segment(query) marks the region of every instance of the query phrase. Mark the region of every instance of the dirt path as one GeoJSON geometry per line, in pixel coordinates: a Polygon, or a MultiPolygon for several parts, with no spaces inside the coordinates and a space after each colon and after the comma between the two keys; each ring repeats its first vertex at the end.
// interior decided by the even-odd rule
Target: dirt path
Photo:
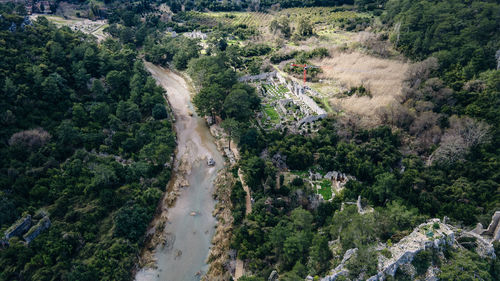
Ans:
{"type": "Polygon", "coordinates": [[[246,193],[245,201],[246,199],[246,215],[250,214],[252,211],[252,206],[251,201],[250,190],[247,184],[245,183],[241,169],[238,169],[238,175],[244,189],[246,193]]]}
{"type": "Polygon", "coordinates": [[[146,62],[145,67],[165,90],[176,119],[175,126],[177,138],[177,147],[173,171],[173,175],[164,199],[160,216],[169,217],[161,234],[163,243],[156,244],[153,251],[155,263],[151,264],[153,268],[142,268],[134,278],[138,281],[156,281],[199,280],[209,267],[205,262],[211,246],[211,241],[215,232],[216,220],[212,214],[215,204],[213,197],[214,183],[218,171],[224,166],[224,158],[215,145],[215,140],[211,135],[204,120],[196,115],[191,102],[191,94],[185,81],[182,77],[170,71],[146,62]],[[207,160],[210,156],[217,162],[214,167],[207,167],[207,160]],[[176,197],[175,204],[171,206],[176,197]]]}
{"type": "Polygon", "coordinates": [[[237,258],[236,265],[235,274],[234,279],[237,280],[241,277],[243,276],[244,272],[244,264],[242,260],[238,259],[237,258]]]}

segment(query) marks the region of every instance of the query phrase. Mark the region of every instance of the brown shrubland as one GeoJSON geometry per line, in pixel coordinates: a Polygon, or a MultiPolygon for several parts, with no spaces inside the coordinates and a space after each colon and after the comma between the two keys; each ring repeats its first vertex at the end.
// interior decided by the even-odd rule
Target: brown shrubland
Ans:
{"type": "Polygon", "coordinates": [[[401,95],[404,82],[409,64],[398,60],[379,58],[355,51],[350,53],[334,51],[332,57],[312,62],[317,65],[322,66],[323,72],[319,77],[321,79],[329,79],[337,81],[346,89],[363,85],[369,92],[372,96],[371,98],[366,96],[359,97],[355,95],[345,98],[332,97],[329,101],[333,104],[339,106],[346,111],[368,116],[375,122],[372,123],[378,123],[376,112],[379,107],[389,105],[401,95]]]}

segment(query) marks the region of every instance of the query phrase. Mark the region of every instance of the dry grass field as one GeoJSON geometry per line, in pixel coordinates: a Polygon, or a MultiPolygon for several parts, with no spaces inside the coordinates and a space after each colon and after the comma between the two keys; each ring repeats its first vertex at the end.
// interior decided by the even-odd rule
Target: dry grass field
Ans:
{"type": "Polygon", "coordinates": [[[347,111],[351,111],[363,115],[375,117],[376,109],[389,104],[393,101],[401,94],[402,86],[409,64],[399,60],[388,59],[380,58],[354,51],[352,52],[334,52],[331,58],[313,61],[315,65],[322,66],[323,72],[319,77],[323,81],[333,81],[336,83],[321,83],[317,86],[323,93],[326,92],[330,97],[330,102],[335,107],[339,107],[347,111]],[[371,93],[372,97],[365,96],[359,97],[355,95],[341,98],[337,97],[337,93],[362,85],[371,93]]]}

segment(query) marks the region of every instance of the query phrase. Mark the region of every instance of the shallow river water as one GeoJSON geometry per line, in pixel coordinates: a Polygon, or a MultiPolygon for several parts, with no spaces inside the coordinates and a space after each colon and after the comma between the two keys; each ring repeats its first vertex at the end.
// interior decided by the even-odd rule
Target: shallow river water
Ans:
{"type": "Polygon", "coordinates": [[[206,260],[215,230],[216,221],[212,214],[215,204],[212,196],[214,189],[213,183],[217,173],[222,167],[224,163],[223,157],[217,149],[213,139],[203,119],[197,116],[191,102],[191,95],[184,79],[180,76],[170,71],[145,62],[146,67],[157,81],[166,89],[169,101],[173,109],[176,120],[175,124],[178,144],[174,170],[179,167],[179,158],[189,162],[191,168],[187,175],[189,187],[182,189],[173,207],[168,209],[168,221],[164,231],[169,247],[158,245],[156,251],[157,269],[142,269],[136,275],[135,280],[140,281],[163,280],[161,281],[199,280],[208,267],[206,260]],[[207,157],[212,157],[217,165],[208,168],[207,157]]]}

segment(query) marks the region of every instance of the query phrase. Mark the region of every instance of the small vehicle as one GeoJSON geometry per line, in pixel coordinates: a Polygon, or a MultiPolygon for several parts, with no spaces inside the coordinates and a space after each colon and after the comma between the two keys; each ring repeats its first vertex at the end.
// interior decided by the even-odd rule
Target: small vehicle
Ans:
{"type": "Polygon", "coordinates": [[[208,166],[214,166],[215,164],[215,162],[213,158],[209,158],[207,162],[208,166]]]}

